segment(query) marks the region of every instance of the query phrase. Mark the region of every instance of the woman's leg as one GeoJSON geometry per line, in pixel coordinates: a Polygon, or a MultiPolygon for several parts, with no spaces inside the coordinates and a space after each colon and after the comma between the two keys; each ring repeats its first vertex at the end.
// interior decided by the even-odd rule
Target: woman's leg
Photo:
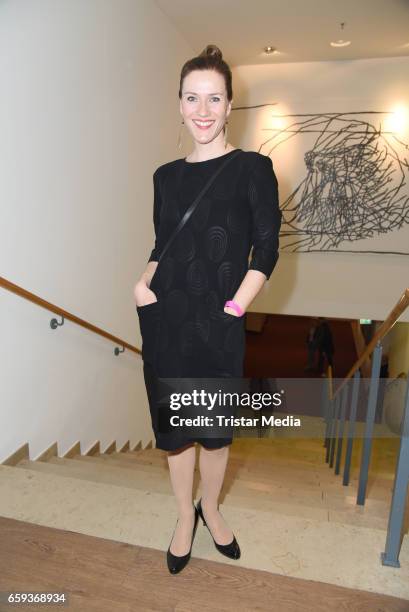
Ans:
{"type": "Polygon", "coordinates": [[[216,542],[223,545],[231,543],[234,535],[217,509],[220,491],[223,483],[229,452],[230,444],[218,449],[207,449],[202,446],[200,449],[199,462],[199,466],[201,477],[201,487],[202,491],[201,504],[205,520],[216,542]]]}
{"type": "Polygon", "coordinates": [[[195,511],[194,513],[192,493],[195,461],[195,448],[194,444],[177,451],[169,451],[167,455],[170,473],[170,477],[173,490],[176,499],[178,511],[178,519],[170,548],[170,552],[177,556],[183,556],[189,552],[194,524],[195,511]]]}

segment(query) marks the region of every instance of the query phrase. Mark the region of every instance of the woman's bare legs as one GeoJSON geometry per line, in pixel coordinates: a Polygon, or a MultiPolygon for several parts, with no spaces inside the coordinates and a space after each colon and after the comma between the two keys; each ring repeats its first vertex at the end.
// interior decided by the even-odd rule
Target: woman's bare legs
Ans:
{"type": "Polygon", "coordinates": [[[201,477],[201,487],[202,491],[201,504],[205,520],[214,538],[217,543],[223,545],[231,543],[234,535],[217,509],[219,495],[223,483],[229,452],[229,444],[219,449],[207,449],[202,446],[200,449],[199,461],[199,465],[201,477]]]}
{"type": "Polygon", "coordinates": [[[193,499],[192,495],[195,460],[196,454],[194,445],[190,445],[177,451],[168,452],[167,458],[169,466],[171,483],[177,503],[178,513],[178,519],[172,541],[170,547],[170,552],[177,556],[182,556],[188,553],[190,549],[195,513],[193,506],[193,499]]]}

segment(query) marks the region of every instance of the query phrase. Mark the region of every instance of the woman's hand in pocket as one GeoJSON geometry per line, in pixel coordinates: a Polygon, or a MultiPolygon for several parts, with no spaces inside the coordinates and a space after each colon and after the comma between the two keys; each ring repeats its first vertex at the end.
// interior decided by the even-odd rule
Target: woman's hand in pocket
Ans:
{"type": "Polygon", "coordinates": [[[229,307],[224,307],[224,312],[227,314],[231,315],[235,317],[237,317],[239,316],[235,310],[233,308],[229,307]]]}
{"type": "Polygon", "coordinates": [[[141,307],[153,303],[157,301],[157,297],[155,293],[149,288],[145,282],[139,281],[136,285],[134,291],[134,295],[136,302],[136,306],[141,307]]]}

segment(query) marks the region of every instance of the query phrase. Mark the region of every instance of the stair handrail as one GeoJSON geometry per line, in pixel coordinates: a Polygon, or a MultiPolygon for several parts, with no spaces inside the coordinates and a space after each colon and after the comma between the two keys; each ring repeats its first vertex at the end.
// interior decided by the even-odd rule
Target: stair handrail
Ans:
{"type": "MultiPolygon", "coordinates": [[[[327,385],[327,395],[323,401],[323,413],[326,423],[324,445],[326,452],[325,461],[333,468],[336,448],[335,475],[340,474],[345,428],[348,423],[343,478],[343,485],[348,486],[350,479],[351,461],[355,431],[361,372],[360,367],[368,357],[372,355],[371,372],[365,419],[357,495],[357,504],[363,506],[365,502],[371,456],[373,433],[378,402],[378,392],[381,370],[382,345],[380,341],[392,328],[409,304],[409,288],[406,288],[398,301],[332,396],[330,390],[332,369],[328,368],[327,385]],[[350,390],[346,385],[353,376],[353,384],[350,390]]],[[[381,561],[384,566],[400,567],[399,554],[401,546],[409,480],[409,380],[406,392],[396,464],[392,497],[390,508],[385,549],[381,554],[381,561]]]]}
{"type": "Polygon", "coordinates": [[[0,276],[0,286],[22,297],[35,304],[63,317],[84,328],[113,342],[138,354],[141,354],[141,350],[116,336],[97,326],[50,302],[8,280],[5,278],[0,276]]]}
{"type": "Polygon", "coordinates": [[[409,287],[407,287],[401,295],[401,296],[386,318],[376,332],[364,351],[349,371],[341,383],[333,394],[333,400],[348,381],[355,373],[366,359],[370,356],[377,344],[392,328],[409,305],[409,287]]]}

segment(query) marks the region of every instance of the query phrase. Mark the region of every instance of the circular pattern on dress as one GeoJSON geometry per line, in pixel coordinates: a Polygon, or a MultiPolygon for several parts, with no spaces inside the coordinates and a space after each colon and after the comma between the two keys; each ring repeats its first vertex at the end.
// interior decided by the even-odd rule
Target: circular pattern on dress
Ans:
{"type": "Polygon", "coordinates": [[[171,325],[175,326],[180,325],[187,315],[188,309],[189,300],[186,292],[180,289],[174,289],[166,296],[165,301],[165,315],[167,320],[171,325]]]}
{"type": "Polygon", "coordinates": [[[173,245],[173,251],[175,259],[179,262],[183,262],[190,261],[195,255],[196,250],[195,239],[191,231],[185,226],[178,232],[173,245]]]}
{"type": "Polygon", "coordinates": [[[212,261],[217,263],[222,259],[225,254],[227,250],[228,244],[228,236],[226,231],[223,227],[219,226],[211,226],[207,231],[205,237],[205,247],[208,258],[212,261]]]}
{"type": "Polygon", "coordinates": [[[260,240],[267,240],[272,237],[273,233],[273,229],[271,217],[271,212],[265,207],[261,207],[257,209],[254,218],[254,222],[257,229],[257,234],[260,240]]]}
{"type": "Polygon", "coordinates": [[[217,275],[220,292],[223,297],[223,301],[231,299],[237,287],[237,279],[238,275],[237,264],[230,261],[224,261],[219,267],[217,271],[217,275]]]}
{"type": "Polygon", "coordinates": [[[206,266],[203,260],[199,259],[195,259],[195,260],[191,262],[187,270],[186,275],[186,279],[187,291],[192,294],[197,295],[201,295],[207,291],[208,285],[208,277],[207,273],[206,266]]]}

